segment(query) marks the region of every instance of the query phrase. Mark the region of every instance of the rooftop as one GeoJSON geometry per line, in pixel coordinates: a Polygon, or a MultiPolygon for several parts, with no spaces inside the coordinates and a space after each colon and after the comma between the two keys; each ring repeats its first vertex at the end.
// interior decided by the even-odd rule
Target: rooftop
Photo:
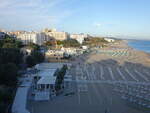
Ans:
{"type": "Polygon", "coordinates": [[[55,76],[45,76],[41,78],[37,83],[38,84],[55,84],[56,78],[55,76]]]}
{"type": "Polygon", "coordinates": [[[36,69],[41,70],[54,69],[61,68],[63,65],[63,63],[40,63],[42,64],[37,64],[35,67],[36,69]]]}
{"type": "Polygon", "coordinates": [[[43,71],[38,72],[38,74],[37,75],[41,77],[39,81],[38,80],[37,84],[55,84],[56,79],[56,75],[55,77],[54,74],[56,70],[57,69],[46,69],[43,71]]]}

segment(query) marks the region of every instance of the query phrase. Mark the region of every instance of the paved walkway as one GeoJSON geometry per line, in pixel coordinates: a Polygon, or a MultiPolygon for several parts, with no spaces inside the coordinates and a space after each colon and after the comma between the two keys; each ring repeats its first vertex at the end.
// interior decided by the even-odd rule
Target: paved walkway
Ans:
{"type": "Polygon", "coordinates": [[[28,90],[30,87],[32,79],[30,78],[24,78],[23,83],[19,86],[21,87],[18,87],[14,101],[12,107],[12,113],[31,113],[26,109],[27,95],[28,90]]]}

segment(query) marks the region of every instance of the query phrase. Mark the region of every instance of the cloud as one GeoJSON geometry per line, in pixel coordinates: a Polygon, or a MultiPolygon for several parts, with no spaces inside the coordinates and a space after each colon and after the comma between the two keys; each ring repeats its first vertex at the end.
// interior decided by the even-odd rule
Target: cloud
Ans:
{"type": "Polygon", "coordinates": [[[62,3],[68,1],[66,0],[0,0],[0,18],[1,16],[0,23],[0,27],[10,26],[13,26],[18,29],[29,28],[38,26],[39,27],[43,28],[45,25],[45,27],[53,25],[60,23],[64,19],[68,17],[72,14],[71,10],[70,10],[63,8],[57,8],[62,5],[64,4],[62,3]]]}

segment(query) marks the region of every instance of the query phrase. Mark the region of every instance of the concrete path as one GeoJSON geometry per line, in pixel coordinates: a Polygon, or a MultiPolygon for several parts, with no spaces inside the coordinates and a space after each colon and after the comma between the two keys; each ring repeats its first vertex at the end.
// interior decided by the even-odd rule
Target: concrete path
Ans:
{"type": "Polygon", "coordinates": [[[12,107],[12,113],[31,113],[26,109],[27,95],[28,91],[30,87],[32,80],[31,78],[25,78],[22,84],[18,87],[14,101],[12,107]]]}

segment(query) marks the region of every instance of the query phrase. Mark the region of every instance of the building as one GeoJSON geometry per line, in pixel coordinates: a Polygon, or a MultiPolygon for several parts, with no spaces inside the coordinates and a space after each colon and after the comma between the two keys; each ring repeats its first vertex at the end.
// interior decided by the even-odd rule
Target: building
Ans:
{"type": "Polygon", "coordinates": [[[105,38],[103,39],[109,42],[114,42],[116,40],[114,39],[109,38],[105,38]]]}
{"type": "Polygon", "coordinates": [[[47,40],[48,41],[54,40],[52,38],[48,36],[44,33],[29,32],[24,32],[26,33],[22,33],[17,36],[17,39],[21,40],[23,43],[23,44],[27,45],[25,44],[34,43],[40,45],[44,44],[47,40]]]}
{"type": "Polygon", "coordinates": [[[60,40],[60,41],[68,39],[68,34],[66,32],[62,32],[58,31],[55,29],[47,29],[43,30],[44,33],[49,36],[55,39],[56,40],[60,40]]]}
{"type": "Polygon", "coordinates": [[[10,31],[12,32],[7,32],[8,35],[15,38],[19,35],[27,32],[25,31],[10,31]]]}
{"type": "Polygon", "coordinates": [[[38,74],[34,76],[33,89],[34,87],[35,100],[49,100],[51,97],[56,96],[55,85],[56,80],[56,76],[54,76],[54,75],[56,71],[56,69],[46,69],[43,71],[38,72],[38,74]]]}
{"type": "Polygon", "coordinates": [[[65,55],[76,55],[78,53],[76,51],[78,50],[75,48],[66,48],[62,47],[61,50],[65,55]]]}
{"type": "Polygon", "coordinates": [[[86,37],[87,39],[87,35],[83,34],[71,34],[70,37],[72,39],[74,39],[77,40],[81,45],[86,37]]]}
{"type": "Polygon", "coordinates": [[[48,58],[63,58],[64,56],[64,52],[60,50],[49,50],[45,52],[45,57],[48,58]]]}
{"type": "Polygon", "coordinates": [[[31,53],[33,49],[28,47],[24,47],[20,49],[21,51],[24,55],[25,56],[31,55],[31,53]]]}
{"type": "Polygon", "coordinates": [[[4,32],[0,32],[0,40],[4,39],[6,34],[4,32]]]}
{"type": "Polygon", "coordinates": [[[56,92],[55,88],[56,82],[56,78],[55,73],[57,70],[62,68],[64,64],[62,63],[40,63],[42,64],[37,64],[35,67],[36,70],[37,68],[38,72],[38,73],[34,75],[34,78],[32,84],[32,94],[34,95],[34,99],[37,101],[46,100],[48,100],[55,96],[56,96],[56,92]]]}
{"type": "Polygon", "coordinates": [[[27,45],[26,44],[32,43],[36,43],[36,33],[29,33],[25,32],[27,33],[22,33],[17,36],[17,39],[21,40],[23,43],[23,44],[27,45]]]}
{"type": "Polygon", "coordinates": [[[86,46],[82,46],[82,49],[87,50],[89,48],[86,46]]]}

